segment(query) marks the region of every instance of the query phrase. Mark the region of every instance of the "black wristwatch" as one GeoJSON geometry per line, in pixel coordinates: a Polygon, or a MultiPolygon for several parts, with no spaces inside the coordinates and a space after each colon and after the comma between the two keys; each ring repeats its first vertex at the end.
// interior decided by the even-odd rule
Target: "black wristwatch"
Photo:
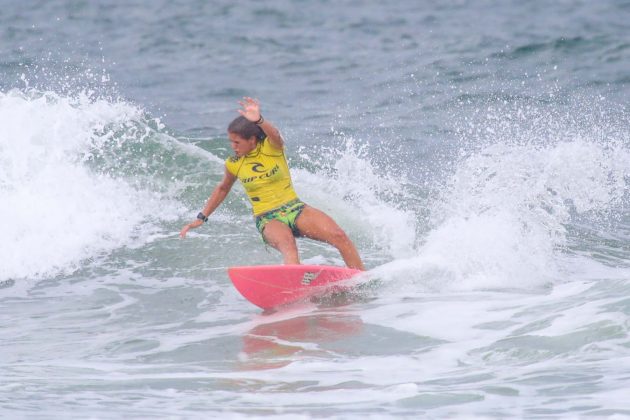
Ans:
{"type": "Polygon", "coordinates": [[[206,216],[201,212],[197,215],[197,219],[204,221],[202,222],[206,222],[208,221],[208,217],[206,216]]]}

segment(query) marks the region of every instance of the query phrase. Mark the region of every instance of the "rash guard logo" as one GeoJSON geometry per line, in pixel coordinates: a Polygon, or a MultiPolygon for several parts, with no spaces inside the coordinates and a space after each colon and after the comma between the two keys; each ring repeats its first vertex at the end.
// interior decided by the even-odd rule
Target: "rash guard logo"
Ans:
{"type": "Polygon", "coordinates": [[[280,171],[280,167],[276,164],[272,169],[267,172],[262,163],[247,163],[252,166],[252,171],[262,174],[260,175],[256,175],[249,177],[241,178],[241,183],[246,184],[258,180],[265,180],[273,177],[280,171]]]}
{"type": "Polygon", "coordinates": [[[251,169],[253,172],[260,173],[264,173],[265,171],[265,169],[262,163],[256,162],[253,163],[248,163],[253,166],[252,167],[251,169]]]}

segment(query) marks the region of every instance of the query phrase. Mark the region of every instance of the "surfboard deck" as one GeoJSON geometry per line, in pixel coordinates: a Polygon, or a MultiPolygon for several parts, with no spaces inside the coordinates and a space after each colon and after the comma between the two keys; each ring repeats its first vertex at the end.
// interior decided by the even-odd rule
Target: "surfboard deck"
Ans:
{"type": "Polygon", "coordinates": [[[348,279],[362,272],[361,271],[344,267],[317,265],[265,265],[261,266],[244,266],[228,268],[228,274],[236,289],[250,302],[264,309],[268,309],[298,301],[327,292],[333,283],[348,279]]]}

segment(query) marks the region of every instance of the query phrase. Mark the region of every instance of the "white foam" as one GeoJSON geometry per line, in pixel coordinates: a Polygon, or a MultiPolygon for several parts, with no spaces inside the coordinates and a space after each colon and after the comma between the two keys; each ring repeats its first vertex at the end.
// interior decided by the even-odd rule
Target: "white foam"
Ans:
{"type": "Polygon", "coordinates": [[[388,264],[384,274],[396,278],[403,272],[431,289],[435,286],[442,289],[469,290],[491,287],[524,288],[539,287],[564,275],[562,253],[568,245],[566,226],[572,222],[572,214],[593,214],[614,211],[623,198],[627,187],[625,177],[626,168],[630,167],[630,151],[621,144],[604,144],[579,137],[538,146],[506,143],[491,144],[462,158],[445,186],[442,196],[432,207],[433,226],[416,256],[388,264]]]}
{"type": "Polygon", "coordinates": [[[123,180],[92,171],[82,162],[98,136],[108,136],[104,127],[141,119],[141,110],[125,103],[90,99],[84,96],[69,98],[50,93],[21,92],[15,90],[0,94],[0,194],[0,231],[4,232],[0,240],[0,279],[15,278],[36,278],[72,272],[86,259],[129,243],[138,236],[141,225],[149,218],[169,217],[173,208],[147,191],[139,191],[131,187],[123,180]]]}
{"type": "Polygon", "coordinates": [[[301,169],[293,169],[292,172],[297,192],[304,200],[329,213],[342,225],[357,235],[367,235],[373,246],[387,253],[390,259],[413,255],[416,242],[416,216],[396,202],[383,198],[384,195],[404,195],[404,191],[399,182],[379,171],[376,165],[369,161],[362,151],[356,147],[352,139],[344,137],[344,147],[339,150],[320,149],[317,156],[313,158],[312,153],[301,152],[304,159],[319,162],[325,167],[315,173],[301,169]]]}

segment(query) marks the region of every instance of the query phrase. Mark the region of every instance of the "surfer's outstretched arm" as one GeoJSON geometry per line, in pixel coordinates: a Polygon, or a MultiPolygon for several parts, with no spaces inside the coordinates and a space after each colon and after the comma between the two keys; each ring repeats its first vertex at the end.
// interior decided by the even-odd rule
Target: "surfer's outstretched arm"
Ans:
{"type": "Polygon", "coordinates": [[[220,182],[215,188],[207,201],[205,206],[201,213],[198,216],[196,220],[184,226],[180,232],[180,237],[184,239],[188,231],[192,228],[196,228],[203,224],[207,219],[225,199],[237,178],[226,169],[223,179],[220,182]]]}

